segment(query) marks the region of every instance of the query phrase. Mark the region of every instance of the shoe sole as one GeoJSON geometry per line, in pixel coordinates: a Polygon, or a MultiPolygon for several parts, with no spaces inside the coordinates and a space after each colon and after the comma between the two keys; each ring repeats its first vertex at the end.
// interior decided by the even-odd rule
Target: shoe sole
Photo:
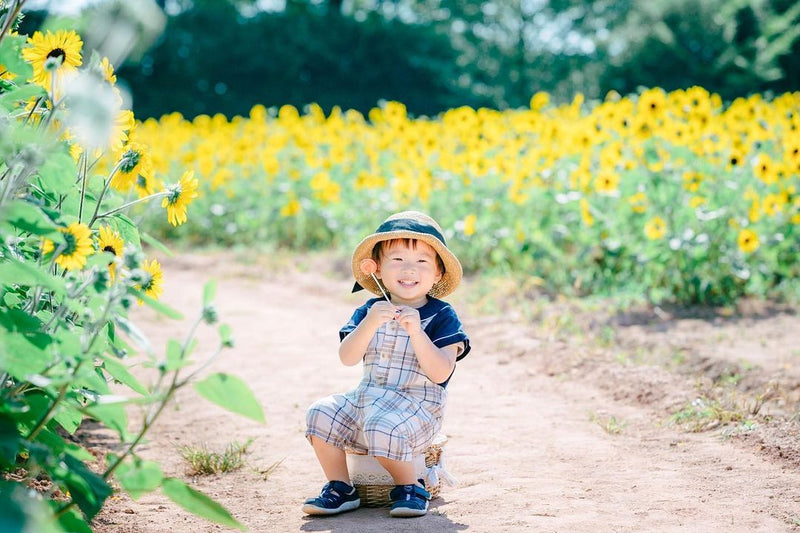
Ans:
{"type": "Polygon", "coordinates": [[[395,508],[390,510],[390,516],[395,517],[413,517],[424,516],[427,512],[428,506],[426,501],[425,509],[414,509],[405,507],[401,507],[395,508]]]}
{"type": "Polygon", "coordinates": [[[331,509],[321,507],[311,504],[303,504],[302,511],[310,515],[320,516],[333,515],[357,509],[360,505],[360,499],[346,502],[337,508],[331,509]]]}

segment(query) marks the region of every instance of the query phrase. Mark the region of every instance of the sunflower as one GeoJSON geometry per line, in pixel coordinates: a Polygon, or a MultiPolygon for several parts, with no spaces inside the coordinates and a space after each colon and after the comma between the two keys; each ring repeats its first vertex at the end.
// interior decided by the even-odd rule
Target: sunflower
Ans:
{"type": "Polygon", "coordinates": [[[154,193],[157,187],[159,187],[160,180],[156,180],[153,175],[153,171],[151,165],[146,165],[139,171],[133,184],[136,191],[139,197],[143,198],[154,193]]]}
{"type": "Polygon", "coordinates": [[[737,241],[740,250],[745,253],[753,253],[759,246],[759,241],[757,233],[755,231],[748,229],[742,229],[739,233],[737,241]]]}
{"type": "Polygon", "coordinates": [[[648,204],[648,197],[644,192],[640,191],[628,197],[628,202],[630,205],[633,212],[638,213],[643,213],[647,210],[648,204]]]}
{"type": "Polygon", "coordinates": [[[114,175],[111,180],[111,187],[120,191],[125,192],[135,185],[141,173],[146,173],[150,166],[150,157],[144,146],[134,142],[129,142],[126,146],[119,160],[119,169],[114,175]]]}
{"type": "Polygon", "coordinates": [[[22,49],[22,57],[33,66],[33,76],[30,80],[40,85],[47,90],[51,90],[51,73],[61,74],[75,69],[82,64],[81,52],[83,43],[79,35],[74,31],[60,30],[54,33],[48,31],[45,35],[37,30],[27,41],[30,46],[22,49]]]}
{"type": "MultiPolygon", "coordinates": [[[[136,286],[138,290],[142,291],[147,296],[154,299],[158,299],[163,293],[163,275],[160,263],[155,259],[151,260],[146,260],[142,263],[141,267],[145,274],[142,283],[136,286]]],[[[140,299],[139,304],[143,303],[140,299]]]]}
{"type": "Polygon", "coordinates": [[[182,176],[179,183],[168,187],[166,191],[167,195],[162,202],[162,207],[167,209],[168,220],[173,226],[177,226],[187,221],[187,207],[192,200],[198,197],[198,181],[194,176],[194,171],[186,171],[182,176]]]}
{"type": "Polygon", "coordinates": [[[647,222],[644,229],[645,235],[648,239],[653,240],[657,240],[662,238],[666,233],[666,223],[663,218],[656,216],[647,222]]]}
{"type": "Polygon", "coordinates": [[[600,172],[598,176],[594,180],[594,187],[596,192],[607,195],[612,195],[617,192],[620,180],[618,174],[612,171],[605,170],[600,172]]]}
{"type": "Polygon", "coordinates": [[[111,85],[116,85],[117,78],[114,72],[114,67],[110,62],[107,57],[103,57],[99,65],[99,69],[102,75],[104,80],[108,82],[111,85]]]}
{"type": "MultiPolygon", "coordinates": [[[[103,226],[99,229],[98,238],[98,249],[102,252],[109,252],[116,257],[121,257],[123,250],[124,242],[119,233],[107,226],[103,226]]],[[[115,276],[115,263],[113,260],[109,265],[109,272],[111,280],[113,281],[115,276]]]]}
{"type": "MultiPolygon", "coordinates": [[[[67,227],[59,229],[64,235],[55,261],[58,265],[67,270],[79,270],[85,266],[87,257],[93,253],[93,249],[91,237],[91,231],[87,225],[75,222],[67,227]]],[[[45,239],[43,246],[43,253],[48,254],[56,250],[55,244],[50,240],[45,239]]]]}

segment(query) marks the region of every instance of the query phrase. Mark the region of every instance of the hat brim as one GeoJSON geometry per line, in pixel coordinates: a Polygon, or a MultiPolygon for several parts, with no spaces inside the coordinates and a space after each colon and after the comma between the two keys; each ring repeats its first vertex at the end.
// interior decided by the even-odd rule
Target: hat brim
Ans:
{"type": "Polygon", "coordinates": [[[445,269],[440,280],[429,290],[428,295],[437,298],[442,298],[452,293],[460,283],[463,273],[461,265],[458,259],[446,246],[443,242],[433,235],[409,230],[396,230],[375,233],[364,238],[356,247],[352,258],[352,271],[358,285],[378,296],[382,296],[381,289],[371,275],[363,273],[360,269],[361,264],[364,259],[371,258],[373,249],[378,242],[396,239],[414,239],[424,242],[432,247],[442,260],[445,269]]]}

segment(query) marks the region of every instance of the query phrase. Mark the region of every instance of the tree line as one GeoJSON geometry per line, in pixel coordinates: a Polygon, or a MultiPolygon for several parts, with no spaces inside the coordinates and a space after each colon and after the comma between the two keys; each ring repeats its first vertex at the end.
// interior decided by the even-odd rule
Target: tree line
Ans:
{"type": "Polygon", "coordinates": [[[303,106],[315,102],[327,111],[334,106],[366,112],[382,100],[402,100],[413,115],[430,115],[460,105],[501,109],[526,106],[534,92],[547,91],[558,102],[570,101],[578,91],[588,99],[601,99],[611,90],[625,95],[645,86],[671,90],[699,85],[729,100],[757,92],[786,92],[800,88],[800,2],[789,0],[541,0],[499,0],[476,2],[469,0],[289,0],[276,11],[260,11],[255,0],[161,0],[169,15],[163,36],[137,61],[120,66],[118,76],[132,88],[134,113],[140,118],[178,111],[189,117],[220,112],[228,116],[246,114],[254,104],[303,106]]]}

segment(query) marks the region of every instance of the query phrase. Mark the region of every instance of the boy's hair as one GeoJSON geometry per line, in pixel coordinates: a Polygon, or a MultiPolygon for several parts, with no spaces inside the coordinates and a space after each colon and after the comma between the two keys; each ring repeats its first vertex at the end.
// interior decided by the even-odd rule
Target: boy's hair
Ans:
{"type": "MultiPolygon", "coordinates": [[[[401,243],[408,248],[416,249],[418,239],[406,238],[399,238],[395,239],[389,239],[377,242],[374,246],[372,252],[372,259],[379,263],[384,247],[389,248],[401,243]]],[[[446,271],[444,264],[438,253],[436,253],[436,263],[440,273],[444,274],[446,271]]]]}

